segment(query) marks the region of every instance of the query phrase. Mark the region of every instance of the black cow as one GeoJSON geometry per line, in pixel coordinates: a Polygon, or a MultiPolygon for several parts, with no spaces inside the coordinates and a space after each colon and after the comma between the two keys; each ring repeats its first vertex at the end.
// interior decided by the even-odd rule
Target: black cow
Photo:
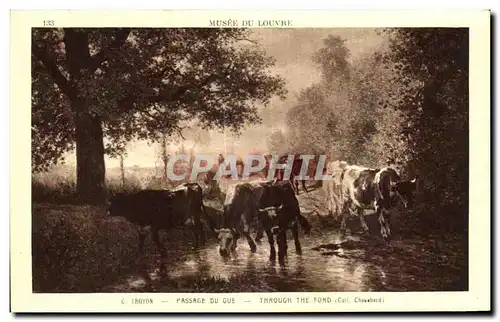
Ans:
{"type": "Polygon", "coordinates": [[[205,242],[205,239],[202,222],[202,215],[210,229],[213,229],[213,223],[206,213],[203,201],[202,190],[198,183],[184,183],[172,190],[144,190],[133,193],[122,193],[116,194],[110,198],[108,212],[110,216],[121,216],[138,226],[139,238],[139,251],[142,251],[143,246],[146,235],[145,227],[151,227],[153,240],[156,244],[161,255],[165,257],[165,249],[160,242],[158,233],[160,229],[183,228],[187,227],[193,230],[194,238],[194,249],[198,248],[200,244],[205,242]]]}
{"type": "Polygon", "coordinates": [[[416,187],[416,178],[410,181],[403,181],[395,170],[391,168],[373,169],[350,165],[346,167],[343,171],[341,176],[342,186],[343,214],[341,226],[341,231],[345,233],[346,227],[346,217],[351,214],[359,217],[361,224],[366,233],[370,231],[364,219],[364,209],[375,210],[380,226],[381,236],[386,240],[390,239],[391,233],[389,210],[393,207],[398,200],[402,202],[405,208],[412,206],[413,202],[413,193],[416,187]]]}

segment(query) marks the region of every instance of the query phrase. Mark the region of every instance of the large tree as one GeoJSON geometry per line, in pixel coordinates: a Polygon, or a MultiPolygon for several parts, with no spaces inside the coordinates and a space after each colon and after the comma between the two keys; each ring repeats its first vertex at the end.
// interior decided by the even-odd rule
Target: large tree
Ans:
{"type": "Polygon", "coordinates": [[[63,154],[76,147],[77,167],[77,193],[84,203],[98,203],[104,199],[105,153],[114,156],[123,152],[124,144],[134,138],[156,141],[164,135],[178,132],[183,121],[197,119],[201,128],[224,127],[239,131],[243,125],[260,121],[256,107],[258,103],[266,105],[274,94],[285,95],[283,78],[272,76],[267,71],[275,62],[246,40],[249,31],[242,29],[208,29],[196,28],[148,29],[108,28],[90,29],[79,28],[47,29],[33,29],[32,38],[32,162],[34,171],[45,170],[50,165],[61,161],[63,154]]]}

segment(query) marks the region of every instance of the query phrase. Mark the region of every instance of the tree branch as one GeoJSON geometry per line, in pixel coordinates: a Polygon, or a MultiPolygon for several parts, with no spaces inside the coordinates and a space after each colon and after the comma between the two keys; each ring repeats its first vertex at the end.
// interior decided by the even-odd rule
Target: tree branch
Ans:
{"type": "Polygon", "coordinates": [[[45,67],[53,80],[57,85],[68,97],[72,98],[74,95],[74,91],[67,78],[63,75],[59,69],[55,60],[48,52],[45,46],[38,46],[34,43],[33,49],[34,53],[37,58],[45,67]]]}
{"type": "Polygon", "coordinates": [[[108,59],[109,55],[114,51],[119,49],[125,42],[129,35],[131,30],[130,28],[121,28],[116,33],[114,41],[107,47],[103,49],[98,53],[93,56],[91,62],[89,69],[90,72],[93,72],[100,67],[101,64],[108,59]]]}
{"type": "Polygon", "coordinates": [[[182,132],[182,129],[185,129],[178,126],[174,126],[174,127],[177,131],[179,136],[184,140],[185,140],[187,139],[183,136],[182,132]]]}
{"type": "Polygon", "coordinates": [[[175,101],[182,97],[188,90],[195,88],[202,87],[212,82],[217,79],[218,75],[216,74],[212,74],[206,78],[198,83],[193,84],[193,83],[186,85],[181,86],[174,91],[157,95],[146,96],[145,99],[150,103],[155,103],[164,102],[175,101]]]}
{"type": "Polygon", "coordinates": [[[235,37],[234,39],[237,41],[245,41],[255,44],[253,45],[262,46],[261,44],[254,40],[253,40],[246,38],[241,38],[235,37]]]}

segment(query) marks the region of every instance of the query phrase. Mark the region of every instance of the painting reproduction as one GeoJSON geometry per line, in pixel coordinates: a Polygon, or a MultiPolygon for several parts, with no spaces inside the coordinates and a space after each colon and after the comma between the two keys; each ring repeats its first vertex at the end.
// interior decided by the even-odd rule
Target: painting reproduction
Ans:
{"type": "MultiPolygon", "coordinates": [[[[130,26],[108,26],[105,16],[76,11],[44,13],[18,11],[11,15],[12,26],[18,26],[17,41],[11,44],[12,62],[20,72],[12,77],[12,91],[11,110],[23,136],[11,134],[13,149],[13,182],[11,224],[11,287],[26,295],[12,297],[12,311],[72,310],[119,311],[248,312],[251,305],[257,312],[344,311],[423,310],[489,310],[490,242],[489,177],[489,11],[477,11],[435,16],[441,24],[426,23],[426,13],[412,15],[414,25],[390,23],[395,14],[359,13],[378,23],[366,27],[360,19],[329,26],[328,13],[255,12],[243,11],[232,16],[221,11],[199,11],[193,16],[181,11],[130,14],[130,26]]],[[[114,21],[127,21],[129,16],[111,12],[114,21]]],[[[330,12],[334,21],[342,12],[330,12]]]]}

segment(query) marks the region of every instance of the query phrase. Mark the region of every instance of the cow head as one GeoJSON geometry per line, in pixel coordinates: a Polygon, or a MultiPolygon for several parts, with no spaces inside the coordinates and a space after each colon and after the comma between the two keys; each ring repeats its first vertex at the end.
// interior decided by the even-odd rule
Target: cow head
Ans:
{"type": "Polygon", "coordinates": [[[271,229],[271,233],[274,235],[278,236],[283,233],[285,232],[286,234],[287,227],[283,227],[283,222],[282,220],[285,213],[285,209],[283,205],[282,204],[274,207],[274,211],[275,215],[273,218],[273,225],[271,229]]]}
{"type": "Polygon", "coordinates": [[[392,188],[392,189],[395,194],[402,202],[405,209],[411,208],[413,207],[414,199],[414,191],[416,191],[417,185],[417,178],[416,176],[413,180],[409,180],[401,181],[397,182],[392,188]]]}
{"type": "Polygon", "coordinates": [[[230,254],[235,252],[237,244],[237,239],[239,238],[239,234],[237,232],[234,228],[223,228],[219,229],[215,229],[215,233],[217,234],[217,238],[219,242],[219,253],[221,256],[226,258],[230,256],[230,254]]]}

